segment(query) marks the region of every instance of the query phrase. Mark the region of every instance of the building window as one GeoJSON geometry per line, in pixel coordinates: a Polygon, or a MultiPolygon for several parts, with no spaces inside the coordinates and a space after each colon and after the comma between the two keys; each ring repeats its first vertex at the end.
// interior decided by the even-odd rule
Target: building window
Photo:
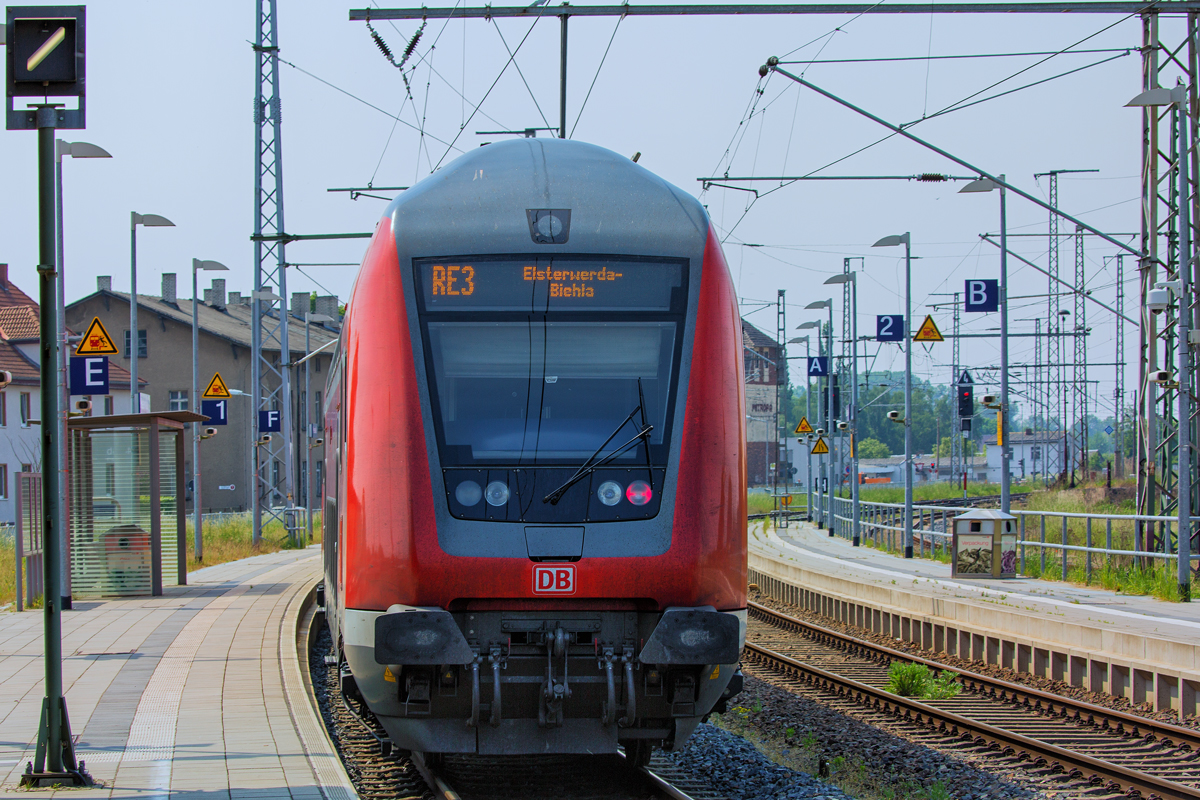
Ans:
{"type": "Polygon", "coordinates": [[[315,365],[315,372],[320,374],[322,370],[321,364],[323,359],[319,357],[314,359],[315,365]]]}
{"type": "Polygon", "coordinates": [[[5,427],[7,424],[7,405],[6,401],[8,393],[0,391],[0,427],[5,427]]]}
{"type": "MultiPolygon", "coordinates": [[[[147,333],[146,329],[138,329],[138,358],[146,358],[148,353],[147,340],[147,333]]],[[[125,337],[124,354],[126,358],[129,358],[130,352],[130,330],[125,330],[125,337]]]]}
{"type": "Polygon", "coordinates": [[[21,472],[31,473],[33,472],[33,468],[32,464],[26,463],[21,463],[21,472]]]}
{"type": "Polygon", "coordinates": [[[169,411],[184,411],[188,410],[188,394],[187,390],[173,390],[169,392],[169,411]]]}
{"type": "Polygon", "coordinates": [[[323,417],[322,392],[318,390],[315,393],[315,401],[313,418],[318,427],[318,437],[320,434],[320,430],[322,418],[323,417]]]}
{"type": "Polygon", "coordinates": [[[21,424],[24,428],[29,426],[31,417],[31,394],[27,392],[20,392],[20,414],[21,424]]]}
{"type": "Polygon", "coordinates": [[[8,467],[7,464],[0,464],[0,499],[8,499],[9,495],[8,467]]]}
{"type": "Polygon", "coordinates": [[[110,395],[104,397],[103,404],[103,414],[107,416],[114,414],[114,398],[110,395]]]}

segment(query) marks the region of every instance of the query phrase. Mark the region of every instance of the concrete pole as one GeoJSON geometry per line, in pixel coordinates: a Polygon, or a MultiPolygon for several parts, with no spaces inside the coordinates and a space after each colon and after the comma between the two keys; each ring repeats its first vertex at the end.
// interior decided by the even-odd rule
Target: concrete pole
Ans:
{"type": "Polygon", "coordinates": [[[130,358],[131,413],[140,413],[140,394],[138,380],[138,343],[137,310],[136,255],[136,230],[141,215],[131,211],[131,271],[129,348],[130,358]]]}
{"type": "MultiPolygon", "coordinates": [[[[997,430],[1003,444],[1001,448],[1001,511],[1006,514],[1010,513],[1011,461],[1012,452],[1008,432],[1010,424],[1009,389],[1008,303],[1007,292],[1007,253],[1006,194],[1005,186],[1002,182],[999,188],[1000,192],[1001,244],[999,289],[1001,318],[1000,355],[1001,367],[1000,408],[997,430]]],[[[1000,174],[1000,180],[1005,181],[1005,175],[1000,174]]]]}
{"type": "Polygon", "coordinates": [[[852,496],[852,545],[856,547],[861,544],[861,525],[859,517],[859,476],[857,446],[858,385],[857,378],[857,274],[852,272],[852,312],[851,316],[852,326],[851,336],[852,340],[852,378],[850,412],[849,416],[852,441],[851,468],[852,496]]]}
{"type": "MultiPolygon", "coordinates": [[[[194,548],[197,561],[203,563],[202,515],[201,508],[201,473],[199,427],[197,422],[192,422],[190,426],[192,435],[193,451],[193,504],[194,526],[194,548]]],[[[193,259],[192,270],[193,275],[192,290],[192,383],[191,390],[193,401],[193,412],[200,413],[201,405],[198,384],[198,296],[197,275],[199,267],[199,259],[193,259]]]]}

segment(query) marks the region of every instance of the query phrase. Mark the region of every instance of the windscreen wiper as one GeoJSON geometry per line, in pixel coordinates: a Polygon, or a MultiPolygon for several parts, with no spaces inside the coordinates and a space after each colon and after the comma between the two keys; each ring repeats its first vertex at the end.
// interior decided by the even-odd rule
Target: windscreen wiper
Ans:
{"type": "Polygon", "coordinates": [[[622,421],[599,448],[581,465],[573,476],[561,486],[543,498],[543,503],[550,503],[556,505],[568,489],[583,478],[591,474],[598,468],[608,463],[628,450],[640,440],[645,442],[647,449],[647,461],[649,465],[649,438],[653,429],[652,425],[645,423],[645,418],[643,413],[643,426],[632,438],[608,455],[598,460],[594,460],[643,407],[640,401],[638,406],[622,421]]]}

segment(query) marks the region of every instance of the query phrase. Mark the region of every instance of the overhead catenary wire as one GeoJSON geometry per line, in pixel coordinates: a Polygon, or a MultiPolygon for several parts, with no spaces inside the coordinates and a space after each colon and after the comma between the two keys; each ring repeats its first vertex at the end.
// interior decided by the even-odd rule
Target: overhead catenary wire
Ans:
{"type": "Polygon", "coordinates": [[[621,25],[625,18],[625,15],[621,15],[618,19],[612,34],[603,54],[594,76],[583,101],[569,135],[572,138],[577,127],[606,60],[616,35],[619,30],[621,25]]]}

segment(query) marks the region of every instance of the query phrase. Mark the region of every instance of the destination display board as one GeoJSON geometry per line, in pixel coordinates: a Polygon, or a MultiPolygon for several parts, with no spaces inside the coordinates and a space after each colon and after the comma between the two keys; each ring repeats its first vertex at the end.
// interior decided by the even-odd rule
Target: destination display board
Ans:
{"type": "Polygon", "coordinates": [[[612,310],[671,310],[674,302],[682,300],[683,264],[677,261],[645,261],[584,258],[542,257],[526,259],[455,258],[417,260],[414,265],[419,294],[426,311],[472,310],[479,311],[612,310]]]}

